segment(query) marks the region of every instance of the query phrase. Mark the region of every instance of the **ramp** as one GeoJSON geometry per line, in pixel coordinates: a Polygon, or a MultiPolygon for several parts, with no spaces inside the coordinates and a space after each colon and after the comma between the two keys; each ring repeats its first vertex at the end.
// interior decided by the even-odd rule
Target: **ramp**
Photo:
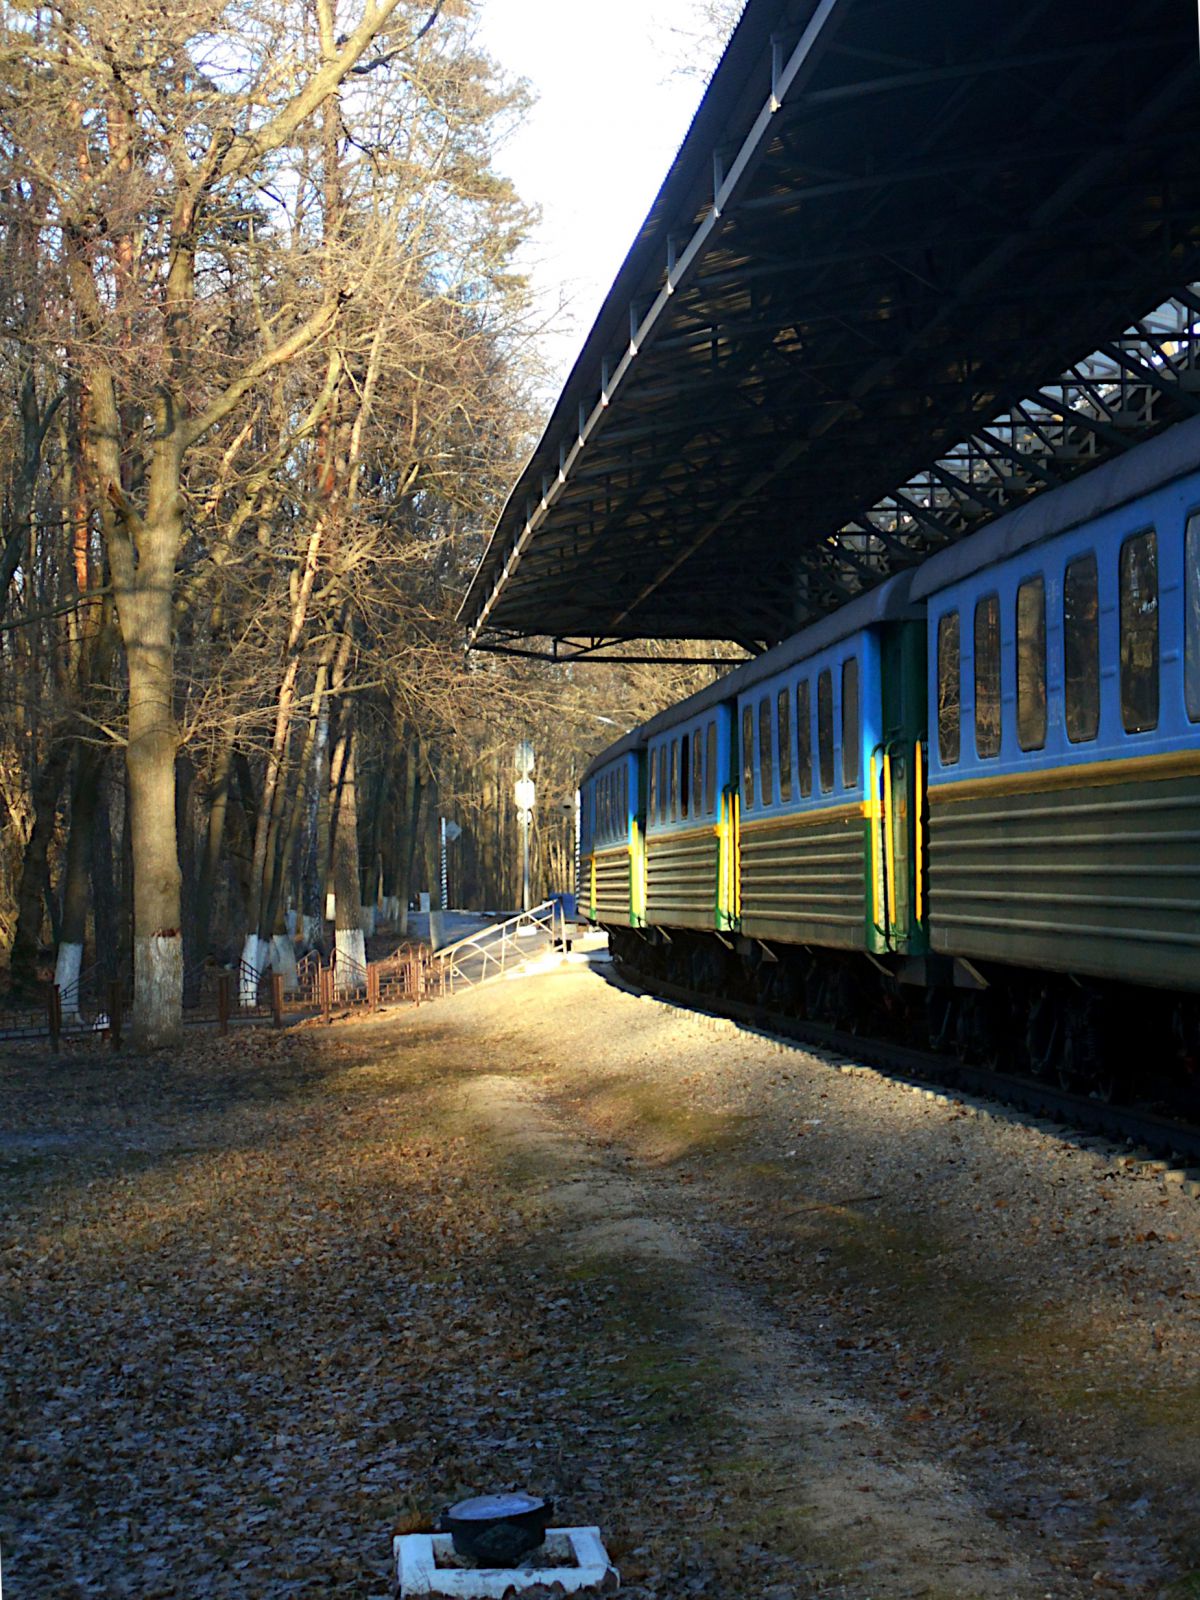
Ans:
{"type": "Polygon", "coordinates": [[[568,940],[574,936],[575,923],[564,918],[560,901],[550,899],[528,912],[519,913],[451,943],[434,952],[433,960],[441,970],[445,993],[476,987],[517,973],[554,951],[565,950],[568,940]]]}

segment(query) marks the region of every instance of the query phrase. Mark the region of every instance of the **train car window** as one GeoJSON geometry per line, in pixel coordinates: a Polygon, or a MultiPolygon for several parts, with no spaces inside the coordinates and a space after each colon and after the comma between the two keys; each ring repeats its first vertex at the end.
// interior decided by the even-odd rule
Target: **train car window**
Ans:
{"type": "Polygon", "coordinates": [[[1200,721],[1200,514],[1194,514],[1188,521],[1185,540],[1185,699],[1188,718],[1193,721],[1200,721]]]}
{"type": "Polygon", "coordinates": [[[844,787],[853,788],[859,784],[860,778],[859,679],[857,657],[850,657],[843,663],[842,676],[842,771],[844,787]]]}
{"type": "Polygon", "coordinates": [[[1099,728],[1100,700],[1098,571],[1095,553],[1089,553],[1070,562],[1065,569],[1063,594],[1064,684],[1065,722],[1070,742],[1085,742],[1096,738],[1099,728]]]}
{"type": "Polygon", "coordinates": [[[792,789],[790,695],[786,686],[777,693],[777,728],[780,801],[790,801],[792,789]]]}
{"type": "Polygon", "coordinates": [[[1122,720],[1126,733],[1148,731],[1157,727],[1159,715],[1159,655],[1157,541],[1154,529],[1125,539],[1120,551],[1120,675],[1122,720]]]}
{"type": "Polygon", "coordinates": [[[937,709],[939,757],[943,766],[956,764],[960,758],[961,730],[960,613],[956,610],[945,614],[939,619],[937,654],[937,709]]]}
{"type": "Polygon", "coordinates": [[[651,821],[657,820],[657,773],[658,769],[657,752],[652,752],[649,767],[648,815],[651,821]]]}
{"type": "Polygon", "coordinates": [[[797,756],[799,789],[801,797],[809,797],[812,792],[811,694],[809,680],[805,679],[797,684],[796,698],[797,708],[797,756]]]}
{"type": "Polygon", "coordinates": [[[759,768],[761,804],[765,806],[772,804],[774,797],[772,719],[770,699],[764,696],[759,703],[759,768]]]}
{"type": "Polygon", "coordinates": [[[748,808],[754,806],[753,712],[750,705],[743,707],[742,728],[742,755],[743,805],[748,808]]]}
{"type": "Polygon", "coordinates": [[[629,799],[628,768],[622,766],[621,775],[621,832],[624,837],[628,832],[629,808],[629,799]]]}
{"type": "Polygon", "coordinates": [[[834,759],[832,677],[831,669],[826,669],[818,675],[817,700],[818,748],[820,786],[823,793],[832,790],[834,778],[834,759]]]}
{"type": "Polygon", "coordinates": [[[668,783],[667,770],[669,754],[669,747],[666,741],[659,748],[659,823],[666,823],[668,812],[668,783]]]}
{"type": "Polygon", "coordinates": [[[703,807],[703,777],[704,773],[703,754],[703,745],[700,728],[696,728],[692,740],[692,774],[693,816],[701,816],[703,807]]]}
{"type": "Polygon", "coordinates": [[[982,597],[976,604],[974,623],[975,742],[977,755],[982,758],[996,757],[1001,748],[1001,669],[999,595],[993,594],[982,597]]]}
{"type": "Polygon", "coordinates": [[[717,736],[716,720],[710,720],[707,729],[707,744],[705,770],[706,790],[706,810],[711,815],[715,812],[716,802],[717,736]]]}
{"type": "Polygon", "coordinates": [[[678,739],[671,740],[670,751],[669,774],[670,796],[670,820],[677,820],[679,813],[678,791],[679,787],[679,750],[678,739]]]}
{"type": "Polygon", "coordinates": [[[690,748],[691,743],[689,734],[684,734],[680,741],[680,816],[684,819],[688,818],[691,780],[690,748]]]}
{"type": "Polygon", "coordinates": [[[1042,576],[1024,582],[1018,587],[1016,603],[1017,668],[1017,728],[1018,742],[1022,750],[1039,750],[1045,746],[1047,729],[1047,696],[1045,582],[1042,576]]]}

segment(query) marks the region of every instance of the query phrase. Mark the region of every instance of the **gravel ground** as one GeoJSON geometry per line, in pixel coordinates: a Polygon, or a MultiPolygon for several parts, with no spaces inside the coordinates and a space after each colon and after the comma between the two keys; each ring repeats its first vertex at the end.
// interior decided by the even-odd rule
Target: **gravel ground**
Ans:
{"type": "Polygon", "coordinates": [[[0,1204],[5,1334],[0,1350],[10,1442],[0,1534],[8,1596],[384,1596],[392,1533],[421,1528],[452,1497],[520,1485],[556,1494],[562,1521],[599,1522],[634,1600],[684,1596],[1069,1600],[1087,1595],[1199,1596],[1200,1203],[1146,1169],[1020,1121],[918,1096],[875,1076],[625,992],[577,966],[369,1022],[192,1042],[169,1062],[9,1055],[0,1066],[0,1204]]]}

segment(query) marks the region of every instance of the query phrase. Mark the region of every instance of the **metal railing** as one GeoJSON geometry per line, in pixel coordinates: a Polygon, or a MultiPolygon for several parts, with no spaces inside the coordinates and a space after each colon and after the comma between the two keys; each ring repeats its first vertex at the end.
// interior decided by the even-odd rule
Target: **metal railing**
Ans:
{"type": "Polygon", "coordinates": [[[472,988],[501,978],[547,948],[561,947],[565,934],[565,919],[560,899],[546,901],[528,912],[522,912],[458,940],[433,952],[433,962],[440,967],[443,992],[453,992],[459,987],[472,988]],[[529,939],[543,936],[534,950],[530,948],[529,939]]]}
{"type": "MultiPolygon", "coordinates": [[[[424,945],[405,944],[385,959],[363,965],[345,956],[308,954],[297,962],[295,979],[239,961],[224,967],[209,959],[185,970],[182,1019],[185,1024],[215,1025],[222,1035],[235,1025],[258,1022],[281,1028],[287,1019],[316,1018],[332,1021],[333,1012],[423,1001],[490,982],[511,973],[544,951],[564,946],[567,925],[560,899],[553,899],[457,940],[433,953],[424,945]]],[[[85,970],[64,990],[51,981],[38,984],[25,1000],[0,1008],[0,1040],[25,1041],[48,1039],[55,1050],[62,1039],[102,1039],[119,1049],[132,1005],[132,982],[128,973],[116,980],[106,979],[98,965],[85,970]]]]}

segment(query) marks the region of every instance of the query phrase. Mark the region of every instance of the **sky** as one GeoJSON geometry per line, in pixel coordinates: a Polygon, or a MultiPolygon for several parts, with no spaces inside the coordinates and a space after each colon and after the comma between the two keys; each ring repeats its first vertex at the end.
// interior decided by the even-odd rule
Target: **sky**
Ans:
{"type": "Polygon", "coordinates": [[[566,376],[684,136],[703,91],[703,78],[678,73],[681,45],[671,30],[695,24],[696,0],[603,0],[599,5],[573,0],[481,0],[478,11],[483,44],[508,74],[528,78],[539,100],[522,127],[501,150],[495,164],[515,181],[522,198],[541,207],[543,221],[530,257],[535,285],[549,310],[565,299],[565,312],[554,315],[542,345],[553,370],[547,384],[556,391],[566,376]]]}

